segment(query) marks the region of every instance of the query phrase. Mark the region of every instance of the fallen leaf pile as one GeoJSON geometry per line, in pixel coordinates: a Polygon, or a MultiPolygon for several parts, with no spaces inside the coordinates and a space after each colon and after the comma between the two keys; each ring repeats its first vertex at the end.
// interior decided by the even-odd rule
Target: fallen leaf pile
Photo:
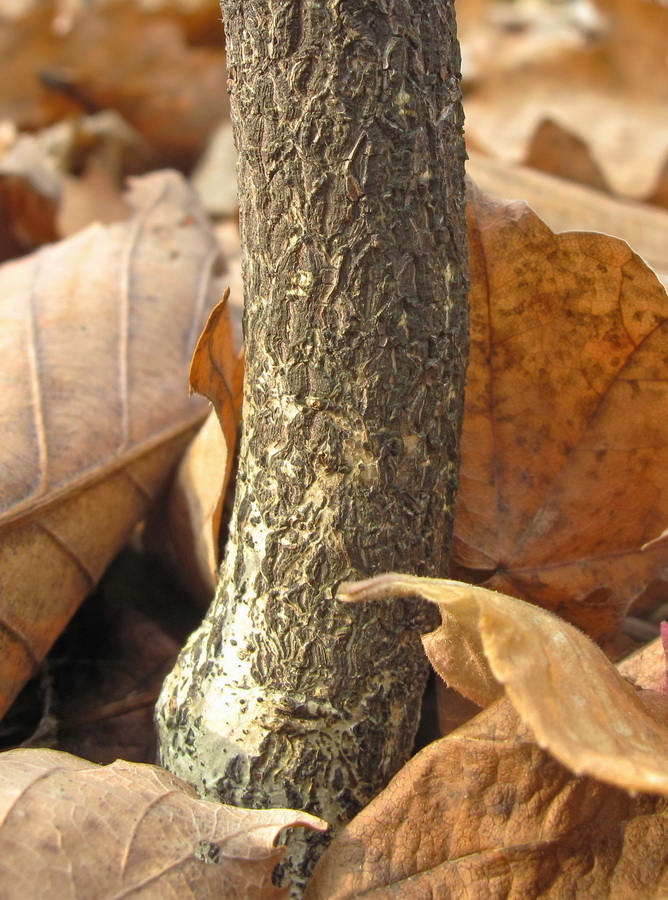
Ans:
{"type": "MultiPolygon", "coordinates": [[[[668,632],[617,667],[610,661],[635,646],[627,635],[631,613],[654,636],[668,613],[668,216],[668,6],[648,0],[457,0],[471,184],[468,199],[471,276],[471,348],[450,581],[389,574],[344,588],[342,600],[362,602],[415,594],[437,604],[443,624],[422,642],[438,678],[423,724],[439,734],[333,842],[306,888],[305,900],[519,897],[623,900],[668,897],[668,632]]],[[[4,77],[0,89],[0,403],[0,747],[16,748],[0,754],[0,895],[4,898],[234,896],[256,900],[287,895],[273,885],[283,827],[327,827],[300,812],[237,810],[197,800],[189,787],[149,762],[155,761],[154,704],[163,678],[212,596],[227,533],[237,432],[242,423],[241,270],[234,156],[219,5],[207,0],[1,1],[0,36],[4,77]]]]}
{"type": "Polygon", "coordinates": [[[668,98],[668,57],[666,53],[668,7],[651,0],[581,0],[552,4],[552,23],[544,4],[465,0],[457,8],[464,65],[467,142],[473,148],[505,160],[520,163],[625,197],[668,206],[668,130],[665,124],[665,105],[668,98]]]}

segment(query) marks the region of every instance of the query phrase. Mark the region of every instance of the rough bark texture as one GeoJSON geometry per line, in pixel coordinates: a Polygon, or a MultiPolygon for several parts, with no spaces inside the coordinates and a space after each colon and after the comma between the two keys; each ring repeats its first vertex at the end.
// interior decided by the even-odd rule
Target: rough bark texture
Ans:
{"type": "MultiPolygon", "coordinates": [[[[434,576],[446,574],[457,477],[467,338],[462,116],[453,5],[439,0],[222,0],[239,171],[246,310],[245,333],[247,362],[239,472],[231,532],[217,596],[202,628],[192,637],[165,686],[158,715],[163,763],[209,798],[247,807],[287,806],[310,811],[340,827],[365,805],[409,757],[427,668],[418,633],[425,616],[414,603],[346,607],[332,599],[339,582],[391,570],[434,576]]],[[[318,849],[293,845],[293,864],[304,878],[318,849]]]]}

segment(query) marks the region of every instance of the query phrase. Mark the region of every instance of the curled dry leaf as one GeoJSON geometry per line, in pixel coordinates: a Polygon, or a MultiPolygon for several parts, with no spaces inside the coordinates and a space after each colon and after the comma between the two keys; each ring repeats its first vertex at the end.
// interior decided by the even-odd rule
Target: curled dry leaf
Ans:
{"type": "Polygon", "coordinates": [[[214,308],[200,337],[191,363],[190,378],[191,391],[205,396],[213,405],[214,409],[184,455],[164,503],[153,518],[146,536],[146,545],[151,551],[163,556],[205,608],[213,597],[217,570],[221,560],[220,532],[223,507],[231,473],[237,429],[241,418],[241,399],[243,375],[243,359],[235,353],[234,340],[228,305],[230,292],[227,288],[221,302],[214,308]]]}
{"type": "Polygon", "coordinates": [[[210,291],[218,251],[207,221],[186,181],[175,173],[160,173],[134,181],[128,199],[135,212],[130,221],[106,227],[94,226],[74,237],[0,269],[0,347],[3,364],[0,397],[4,434],[0,456],[0,683],[0,714],[31,674],[71,616],[158,494],[206,411],[187,397],[186,372],[192,349],[213,302],[210,291]]]}
{"type": "Polygon", "coordinates": [[[662,531],[668,518],[668,386],[665,356],[668,331],[668,295],[656,276],[623,241],[598,233],[553,233],[524,203],[495,200],[473,189],[469,206],[469,242],[472,273],[471,310],[471,347],[462,442],[462,464],[451,568],[453,576],[535,602],[574,622],[613,654],[624,647],[619,625],[629,606],[668,582],[668,548],[664,543],[640,548],[662,531]]]}
{"type": "Polygon", "coordinates": [[[285,827],[304,826],[323,831],[327,824],[305,813],[288,810],[244,810],[198,799],[193,789],[160,767],[118,761],[104,768],[65,753],[48,750],[15,750],[0,755],[0,893],[5,900],[23,900],[27,897],[48,897],[52,900],[83,896],[89,900],[127,896],[168,900],[184,896],[209,897],[234,897],[240,900],[268,900],[287,896],[287,891],[276,888],[271,881],[272,872],[285,848],[273,846],[279,832],[285,827]]]}
{"type": "Polygon", "coordinates": [[[217,224],[215,231],[220,249],[223,268],[219,283],[226,286],[224,302],[212,313],[191,365],[191,390],[202,394],[212,402],[214,409],[182,458],[178,471],[164,500],[156,509],[145,532],[145,545],[150,552],[159,556],[202,607],[207,608],[213,596],[222,552],[221,526],[225,498],[229,484],[238,424],[241,418],[244,364],[242,345],[243,284],[241,274],[241,252],[238,226],[235,220],[217,224]]]}
{"type": "Polygon", "coordinates": [[[96,115],[60,123],[35,134],[18,134],[0,157],[0,240],[0,261],[10,259],[71,234],[90,223],[119,221],[127,218],[131,212],[121,197],[121,185],[128,168],[137,171],[136,163],[142,153],[140,136],[112,110],[96,115]],[[72,171],[74,166],[78,172],[76,176],[72,171]]]}
{"type": "Polygon", "coordinates": [[[234,393],[237,376],[238,359],[234,349],[234,343],[228,308],[230,291],[228,287],[221,301],[211,312],[194,352],[190,369],[190,383],[191,391],[199,394],[210,400],[217,414],[224,435],[233,435],[240,421],[239,403],[234,393]]]}
{"type": "Polygon", "coordinates": [[[335,839],[318,864],[304,894],[304,900],[370,900],[444,898],[463,900],[490,900],[503,897],[560,900],[577,897],[622,900],[665,897],[668,890],[668,798],[644,794],[634,796],[590,778],[575,777],[537,744],[522,726],[507,699],[501,699],[449,736],[431,744],[409,761],[388,786],[335,839]]]}
{"type": "Polygon", "coordinates": [[[656,722],[636,693],[608,659],[585,635],[559,618],[523,601],[456,581],[391,574],[341,587],[339,597],[349,601],[375,600],[392,597],[420,596],[438,606],[442,620],[440,628],[423,638],[425,650],[439,676],[473,701],[486,706],[505,693],[539,744],[577,775],[586,774],[631,791],[649,791],[668,795],[668,728],[656,722]],[[465,665],[469,654],[476,658],[473,665],[465,665]]]}
{"type": "Polygon", "coordinates": [[[32,136],[25,136],[20,143],[16,143],[0,157],[0,263],[18,257],[45,243],[56,241],[58,237],[56,220],[60,196],[60,183],[51,160],[47,159],[32,136]]]}
{"type": "Polygon", "coordinates": [[[661,625],[662,635],[644,646],[621,662],[618,667],[620,672],[628,682],[632,684],[641,695],[644,704],[650,711],[655,719],[668,727],[668,681],[667,676],[668,670],[666,649],[663,638],[665,623],[661,625]]]}
{"type": "Polygon", "coordinates": [[[660,726],[606,658],[583,634],[550,614],[517,600],[456,582],[388,575],[340,588],[340,597],[351,601],[417,594],[439,604],[444,625],[424,640],[432,662],[463,691],[469,677],[458,668],[458,642],[469,632],[478,631],[483,657],[474,669],[474,690],[479,691],[476,671],[486,665],[507,692],[461,728],[418,753],[395,777],[389,786],[341,832],[321,859],[307,887],[303,900],[382,900],[393,895],[412,900],[434,897],[480,898],[513,897],[561,900],[566,896],[626,900],[630,897],[664,897],[668,888],[668,852],[665,839],[668,823],[668,767],[666,759],[666,697],[660,726]],[[576,771],[612,775],[612,784],[575,774],[554,758],[564,751],[577,759],[576,771]],[[634,794],[624,788],[649,785],[654,793],[634,794]]]}

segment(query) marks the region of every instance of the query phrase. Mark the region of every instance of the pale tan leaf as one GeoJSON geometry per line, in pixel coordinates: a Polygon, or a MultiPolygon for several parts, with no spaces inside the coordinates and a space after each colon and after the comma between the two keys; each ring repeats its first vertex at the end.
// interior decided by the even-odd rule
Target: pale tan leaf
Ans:
{"type": "Polygon", "coordinates": [[[447,683],[475,701],[487,704],[505,691],[522,720],[531,728],[537,742],[577,775],[585,774],[630,791],[647,791],[668,795],[668,729],[654,720],[633,689],[601,651],[580,631],[557,617],[523,601],[459,582],[392,574],[340,587],[339,598],[350,601],[375,600],[396,596],[420,596],[438,605],[443,620],[440,628],[423,638],[424,647],[436,671],[447,683]],[[476,655],[475,667],[461,668],[461,654],[452,646],[465,641],[476,655]]]}
{"type": "Polygon", "coordinates": [[[323,830],[327,825],[312,815],[288,810],[245,810],[197,799],[194,789],[159,767],[118,761],[104,768],[67,754],[49,750],[15,750],[0,755],[0,893],[4,900],[23,900],[30,897],[47,897],[51,900],[69,900],[77,897],[99,900],[131,896],[159,900],[224,897],[251,900],[285,897],[288,889],[280,890],[271,883],[272,871],[283,855],[283,848],[274,844],[282,828],[300,826],[323,830]]]}
{"type": "Polygon", "coordinates": [[[231,121],[227,120],[217,129],[210,140],[191,177],[192,182],[204,207],[210,215],[220,217],[230,217],[236,215],[238,210],[236,171],[236,154],[231,121]]]}
{"type": "Polygon", "coordinates": [[[220,556],[219,535],[224,493],[229,480],[234,443],[228,446],[216,413],[212,411],[182,457],[175,477],[164,499],[158,505],[148,524],[144,537],[144,543],[149,552],[161,557],[203,608],[207,607],[213,598],[220,556]]]}
{"type": "Polygon", "coordinates": [[[0,269],[0,351],[4,364],[0,379],[0,414],[5,428],[0,456],[0,663],[3,711],[52,644],[66,622],[163,487],[172,468],[206,411],[187,396],[187,365],[212,301],[211,288],[218,250],[206,220],[185,180],[175,173],[158,173],[134,181],[128,199],[135,212],[130,221],[106,227],[94,226],[68,240],[0,269]]]}
{"type": "Polygon", "coordinates": [[[628,681],[639,689],[663,694],[665,702],[668,703],[668,694],[663,693],[666,679],[666,655],[662,643],[662,638],[658,637],[628,657],[619,664],[618,669],[628,681]]]}

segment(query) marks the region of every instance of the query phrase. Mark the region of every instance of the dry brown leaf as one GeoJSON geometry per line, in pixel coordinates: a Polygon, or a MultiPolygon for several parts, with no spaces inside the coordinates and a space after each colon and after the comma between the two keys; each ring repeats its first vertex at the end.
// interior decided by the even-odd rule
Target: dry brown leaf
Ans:
{"type": "MultiPolygon", "coordinates": [[[[486,666],[503,682],[507,694],[454,733],[428,746],[404,767],[385,790],[342,831],[318,863],[303,900],[334,900],[445,897],[469,898],[534,897],[555,900],[576,896],[628,900],[632,897],[663,897],[668,889],[668,799],[652,794],[633,794],[589,777],[576,776],[553,757],[567,742],[580,758],[585,745],[590,768],[605,774],[606,765],[600,766],[607,745],[614,781],[668,792],[666,696],[659,726],[647,712],[655,708],[633,690],[589,639],[548,613],[517,600],[456,582],[388,575],[340,588],[341,599],[354,600],[419,595],[438,603],[443,617],[443,627],[424,640],[431,657],[460,688],[468,682],[458,663],[460,642],[479,628],[482,657],[475,669],[486,666]],[[628,779],[631,759],[641,763],[628,779]],[[550,739],[540,739],[545,726],[550,739]],[[527,726],[530,719],[539,735],[527,726]]],[[[474,670],[474,689],[479,690],[480,680],[474,670]]]]}
{"type": "Polygon", "coordinates": [[[666,650],[664,646],[663,635],[665,628],[665,622],[662,628],[662,635],[640,649],[620,663],[618,667],[621,674],[640,692],[644,704],[650,711],[655,720],[661,723],[668,729],[668,670],[666,650]]]}
{"type": "MultiPolygon", "coordinates": [[[[477,80],[465,97],[467,136],[474,147],[513,162],[528,162],[566,178],[578,178],[593,186],[609,186],[612,191],[626,197],[664,203],[668,192],[668,130],[665,126],[665,103],[668,98],[668,57],[666,53],[666,35],[668,31],[668,7],[643,0],[605,0],[598,5],[604,20],[589,30],[591,39],[580,46],[564,44],[561,53],[546,53],[539,49],[529,58],[518,50],[513,61],[501,27],[486,41],[483,53],[478,53],[477,80]],[[544,128],[552,131],[552,141],[545,141],[544,128]],[[579,146],[573,157],[574,142],[579,146]]],[[[464,58],[476,51],[476,24],[472,20],[462,34],[464,58]]],[[[490,3],[486,6],[488,19],[501,4],[490,3]]]]}
{"type": "Polygon", "coordinates": [[[199,343],[191,365],[191,390],[200,392],[212,402],[214,409],[184,454],[169,490],[152,514],[144,535],[144,544],[149,553],[159,556],[203,609],[208,607],[213,596],[223,549],[221,531],[225,501],[229,491],[237,428],[241,419],[244,361],[243,350],[235,357],[236,349],[242,345],[241,320],[243,309],[243,287],[241,277],[241,254],[238,226],[234,220],[217,225],[216,230],[224,270],[218,281],[231,285],[225,289],[223,301],[212,313],[199,343]]]}
{"type": "Polygon", "coordinates": [[[537,742],[577,775],[585,774],[630,791],[648,791],[668,795],[668,728],[656,723],[634,690],[605,656],[584,634],[559,618],[528,603],[485,589],[454,581],[391,574],[340,587],[339,598],[355,602],[401,596],[419,596],[438,605],[443,625],[422,639],[431,664],[443,680],[480,705],[486,706],[506,693],[524,723],[531,728],[537,742]]]}
{"type": "Polygon", "coordinates": [[[228,307],[230,291],[228,287],[222,299],[212,311],[200,336],[192,358],[190,370],[190,382],[191,392],[197,393],[207,398],[212,404],[219,419],[222,430],[229,443],[234,444],[233,438],[239,423],[238,406],[234,396],[234,387],[238,362],[235,351],[228,307]]]}
{"type": "Polygon", "coordinates": [[[159,153],[160,165],[193,166],[209,136],[228,113],[222,27],[215,47],[187,47],[179,23],[169,16],[148,16],[133,2],[119,2],[85,7],[65,34],[56,33],[53,24],[56,7],[41,3],[18,22],[0,21],[0,54],[3,60],[3,80],[0,92],[0,117],[16,122],[20,129],[34,131],[63,118],[115,108],[159,153]]]}
{"type": "Polygon", "coordinates": [[[588,778],[577,778],[537,745],[506,699],[498,701],[453,734],[426,747],[401,770],[386,789],[339,834],[319,862],[304,894],[304,900],[371,900],[445,898],[476,900],[511,898],[626,900],[665,897],[668,891],[668,799],[650,795],[630,796],[627,792],[588,778]]]}
{"type": "Polygon", "coordinates": [[[193,595],[206,607],[212,600],[222,550],[220,536],[223,507],[231,473],[237,429],[240,423],[243,360],[235,354],[234,340],[228,305],[230,291],[228,287],[221,302],[214,308],[200,337],[191,363],[190,380],[191,390],[209,399],[214,409],[184,455],[164,505],[154,518],[146,538],[147,548],[165,558],[166,563],[179,573],[193,595]]]}
{"type": "Polygon", "coordinates": [[[94,900],[129,896],[165,900],[187,896],[202,898],[222,897],[255,900],[285,897],[288,891],[275,888],[271,880],[272,871],[283,855],[283,848],[274,846],[278,834],[284,827],[302,826],[323,830],[327,825],[314,816],[289,810],[244,810],[198,799],[193,789],[171,774],[157,767],[118,761],[104,768],[70,755],[50,750],[15,750],[0,755],[0,893],[5,900],[24,900],[29,897],[47,897],[51,900],[79,897],[94,900]]]}
{"type": "Polygon", "coordinates": [[[587,230],[611,234],[626,241],[658,273],[668,273],[668,212],[647,205],[614,198],[602,193],[529,168],[470,152],[466,171],[480,189],[493,196],[519,198],[525,201],[553,231],[587,230]]]}
{"type": "Polygon", "coordinates": [[[4,434],[0,456],[0,571],[3,577],[0,598],[0,711],[4,710],[38,664],[77,607],[158,494],[206,410],[187,396],[186,375],[189,359],[212,302],[211,285],[219,251],[205,217],[185,180],[175,173],[158,173],[134,181],[128,199],[135,212],[130,222],[104,227],[94,226],[68,240],[0,269],[0,354],[3,360],[0,397],[4,434]]]}
{"type": "Polygon", "coordinates": [[[663,529],[668,518],[668,391],[665,351],[668,325],[668,295],[656,277],[622,240],[594,233],[552,233],[524,203],[494,200],[474,191],[469,204],[469,242],[472,273],[471,310],[471,347],[462,442],[462,463],[451,567],[453,577],[536,602],[573,622],[613,654],[625,646],[618,627],[628,607],[668,579],[668,548],[660,545],[639,549],[663,529]]]}

